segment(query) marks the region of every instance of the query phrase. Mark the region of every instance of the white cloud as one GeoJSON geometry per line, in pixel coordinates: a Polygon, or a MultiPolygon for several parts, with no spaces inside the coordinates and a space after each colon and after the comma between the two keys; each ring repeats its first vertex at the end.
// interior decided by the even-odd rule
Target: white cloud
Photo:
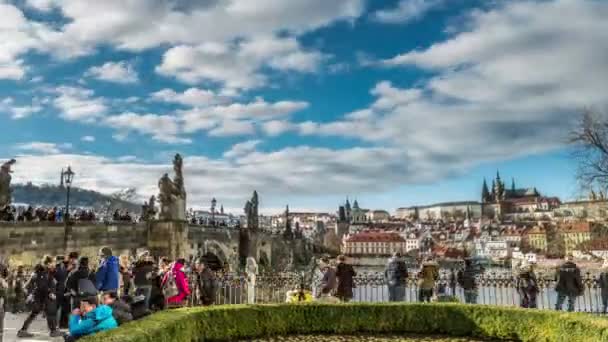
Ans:
{"type": "Polygon", "coordinates": [[[415,66],[431,70],[433,75],[416,87],[400,88],[386,81],[378,83],[370,92],[376,99],[370,106],[346,115],[342,120],[326,123],[305,122],[297,125],[301,134],[332,135],[349,137],[405,149],[412,167],[418,169],[433,165],[437,169],[458,171],[483,162],[539,153],[564,146],[567,139],[566,135],[581,109],[587,106],[602,107],[608,104],[608,95],[603,86],[608,78],[608,23],[605,19],[608,14],[608,2],[557,0],[553,1],[524,1],[510,2],[486,11],[473,11],[463,26],[463,32],[453,32],[452,36],[423,50],[409,51],[383,62],[388,67],[415,66]],[[563,12],[576,20],[563,21],[563,12]]]}
{"type": "Polygon", "coordinates": [[[283,31],[295,33],[301,33],[322,27],[338,20],[351,20],[359,16],[364,10],[363,0],[326,1],[322,0],[293,0],[288,2],[273,0],[256,1],[254,7],[246,1],[161,1],[135,0],[126,2],[121,0],[108,0],[101,2],[94,0],[64,0],[53,2],[68,20],[61,28],[61,39],[74,41],[85,47],[73,52],[78,53],[98,44],[109,44],[121,49],[140,50],[165,45],[190,44],[199,44],[211,41],[221,42],[243,37],[272,34],[283,31]]]}
{"type": "MultiPolygon", "coordinates": [[[[240,208],[255,188],[260,192],[263,208],[284,205],[285,198],[297,193],[300,197],[348,193],[356,189],[361,192],[370,191],[377,192],[390,187],[415,175],[422,177],[424,173],[417,173],[404,166],[401,149],[371,148],[360,148],[337,150],[301,146],[268,153],[257,152],[253,149],[229,159],[211,159],[200,156],[184,156],[185,187],[188,192],[188,207],[198,207],[206,205],[214,196],[227,207],[240,208]]],[[[130,158],[119,160],[93,155],[63,154],[42,155],[18,155],[12,179],[16,183],[32,182],[36,184],[55,182],[58,165],[71,165],[76,174],[73,185],[108,193],[112,193],[128,187],[134,187],[143,198],[158,193],[158,179],[165,173],[171,173],[172,168],[167,157],[167,163],[143,163],[130,158]]]]}
{"type": "Polygon", "coordinates": [[[219,122],[219,124],[208,132],[209,136],[221,137],[228,136],[235,136],[250,135],[255,133],[255,128],[253,122],[246,120],[234,120],[228,119],[219,122]]]}
{"type": "Polygon", "coordinates": [[[406,23],[418,19],[427,13],[427,12],[441,4],[442,4],[442,0],[400,0],[395,8],[379,10],[372,14],[375,21],[389,24],[406,23]]]}
{"type": "Polygon", "coordinates": [[[279,118],[286,117],[298,111],[305,109],[310,105],[306,102],[296,101],[288,101],[268,102],[260,98],[258,98],[249,103],[234,103],[226,105],[219,105],[203,108],[196,108],[185,110],[179,112],[181,119],[184,123],[184,132],[191,133],[201,130],[209,130],[209,134],[213,136],[241,135],[252,134],[255,130],[254,123],[264,122],[268,120],[279,118]]]}
{"type": "Polygon", "coordinates": [[[268,81],[267,76],[262,73],[261,68],[266,67],[281,71],[315,72],[325,57],[319,51],[304,51],[296,39],[292,37],[279,38],[272,36],[264,36],[253,38],[235,43],[206,43],[196,46],[181,45],[171,48],[164,54],[162,62],[156,69],[158,73],[168,76],[173,76],[187,83],[199,83],[205,81],[211,81],[219,84],[230,91],[256,88],[266,85],[268,81]]]}
{"type": "Polygon", "coordinates": [[[225,152],[223,155],[226,158],[233,158],[238,157],[249,154],[255,150],[257,146],[261,143],[261,140],[250,140],[244,142],[233,145],[231,149],[225,152]]]}
{"type": "Polygon", "coordinates": [[[124,61],[119,62],[107,62],[100,66],[91,67],[85,74],[86,76],[109,82],[119,83],[124,84],[137,83],[139,79],[136,71],[132,64],[124,61]]]}
{"type": "Polygon", "coordinates": [[[94,97],[94,93],[92,90],[78,87],[65,86],[61,86],[52,91],[59,95],[53,100],[53,105],[61,111],[60,116],[66,120],[73,121],[93,122],[93,120],[105,114],[108,109],[102,98],[94,97]]]}
{"type": "Polygon", "coordinates": [[[68,143],[60,144],[36,141],[34,142],[16,144],[15,147],[18,150],[32,153],[43,154],[57,154],[62,153],[63,150],[70,149],[72,148],[72,145],[68,143]]]}
{"type": "Polygon", "coordinates": [[[217,95],[214,91],[205,89],[193,88],[189,88],[182,93],[178,93],[172,89],[166,88],[151,94],[153,100],[171,103],[176,103],[188,106],[196,107],[207,106],[227,101],[229,98],[217,95]]]}
{"type": "Polygon", "coordinates": [[[267,135],[272,136],[277,136],[289,131],[294,127],[289,121],[285,120],[272,120],[266,122],[262,124],[262,128],[267,135]]]}
{"type": "Polygon", "coordinates": [[[180,129],[179,122],[175,117],[166,115],[142,114],[128,112],[119,115],[109,116],[104,119],[104,124],[109,126],[123,133],[118,135],[119,139],[124,137],[129,132],[137,132],[141,134],[147,134],[151,135],[153,139],[162,142],[173,144],[180,144],[191,143],[190,139],[179,137],[180,129]]]}
{"type": "Polygon", "coordinates": [[[97,139],[93,136],[88,135],[86,136],[81,137],[81,141],[86,142],[95,142],[96,140],[97,139]]]}
{"type": "Polygon", "coordinates": [[[37,98],[32,98],[32,105],[20,106],[14,104],[14,98],[8,97],[0,101],[0,112],[4,112],[9,114],[12,119],[17,120],[25,118],[35,113],[40,112],[42,108],[37,98]]]}

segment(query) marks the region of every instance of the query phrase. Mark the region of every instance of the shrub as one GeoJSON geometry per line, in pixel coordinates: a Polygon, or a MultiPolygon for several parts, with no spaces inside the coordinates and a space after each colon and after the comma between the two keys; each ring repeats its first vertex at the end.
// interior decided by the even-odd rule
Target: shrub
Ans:
{"type": "Polygon", "coordinates": [[[230,341],[260,337],[293,334],[407,333],[426,334],[442,334],[454,336],[467,336],[485,338],[528,341],[562,341],[575,342],[608,341],[608,322],[588,315],[491,306],[452,304],[443,303],[433,304],[408,304],[396,303],[374,304],[312,304],[240,305],[189,308],[160,312],[142,320],[124,325],[117,329],[85,338],[82,342],[133,342],[170,341],[181,342],[204,341],[230,341]]]}

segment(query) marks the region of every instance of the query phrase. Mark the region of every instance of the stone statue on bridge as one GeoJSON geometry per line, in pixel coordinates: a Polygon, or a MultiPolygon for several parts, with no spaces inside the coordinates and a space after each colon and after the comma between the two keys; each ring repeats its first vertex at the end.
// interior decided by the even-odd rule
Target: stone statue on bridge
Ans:
{"type": "Polygon", "coordinates": [[[11,192],[10,185],[12,177],[11,174],[12,173],[11,166],[16,163],[16,159],[11,159],[0,166],[0,209],[4,208],[11,203],[11,192]]]}
{"type": "Polygon", "coordinates": [[[186,194],[182,169],[183,167],[183,161],[180,154],[176,154],[173,162],[173,166],[175,175],[172,181],[168,174],[164,174],[159,181],[159,197],[160,207],[159,220],[173,220],[186,221],[186,194]]]}
{"type": "Polygon", "coordinates": [[[154,195],[152,195],[149,200],[148,202],[144,202],[142,206],[142,219],[145,221],[149,221],[154,219],[156,214],[156,199],[154,195]]]}

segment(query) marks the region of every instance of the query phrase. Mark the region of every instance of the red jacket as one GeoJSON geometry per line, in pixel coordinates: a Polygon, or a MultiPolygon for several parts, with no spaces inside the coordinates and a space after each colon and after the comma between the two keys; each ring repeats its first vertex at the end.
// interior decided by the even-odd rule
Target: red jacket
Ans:
{"type": "Polygon", "coordinates": [[[166,299],[168,304],[180,304],[190,295],[190,291],[189,286],[186,275],[182,270],[184,265],[176,262],[173,266],[171,271],[166,273],[162,280],[163,285],[167,280],[170,275],[174,274],[177,287],[179,291],[178,295],[166,299]]]}

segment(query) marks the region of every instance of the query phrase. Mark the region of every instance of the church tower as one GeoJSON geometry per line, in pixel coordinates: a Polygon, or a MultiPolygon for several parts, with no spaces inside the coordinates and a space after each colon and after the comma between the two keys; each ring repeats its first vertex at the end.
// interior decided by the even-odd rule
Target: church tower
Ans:
{"type": "Polygon", "coordinates": [[[482,189],[481,199],[482,203],[489,202],[490,200],[490,195],[486,179],[484,178],[482,189]]]}

